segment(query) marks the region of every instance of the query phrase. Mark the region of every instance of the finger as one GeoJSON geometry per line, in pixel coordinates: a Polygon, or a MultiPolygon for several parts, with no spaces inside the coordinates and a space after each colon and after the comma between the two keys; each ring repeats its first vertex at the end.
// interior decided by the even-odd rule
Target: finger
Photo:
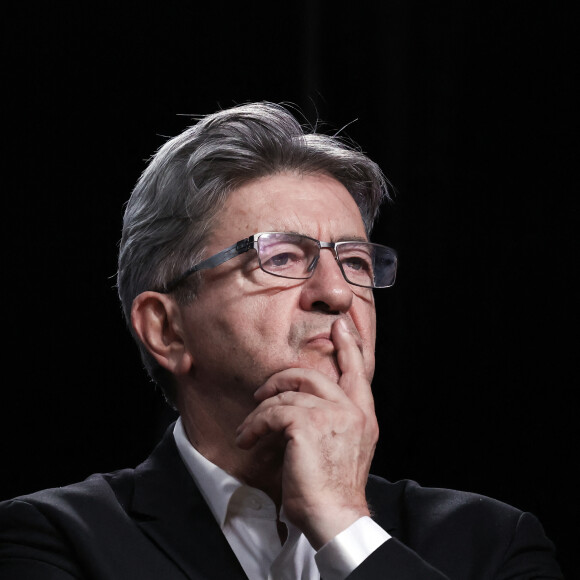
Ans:
{"type": "Polygon", "coordinates": [[[246,420],[238,429],[236,440],[236,445],[243,449],[249,449],[254,446],[259,439],[271,433],[278,432],[284,432],[287,439],[291,438],[294,431],[294,426],[301,421],[304,422],[305,418],[305,414],[303,409],[292,406],[282,406],[278,405],[270,408],[263,412],[254,414],[251,421],[246,420]]]}
{"type": "Polygon", "coordinates": [[[254,392],[254,398],[258,401],[262,401],[276,396],[281,393],[292,391],[312,394],[330,401],[337,402],[344,400],[344,394],[341,389],[337,388],[336,383],[330,379],[324,374],[316,370],[300,368],[289,368],[274,374],[260,387],[254,392]]]}
{"type": "Polygon", "coordinates": [[[337,351],[337,361],[341,372],[341,376],[338,383],[341,388],[351,401],[352,401],[360,408],[374,411],[374,401],[369,381],[367,377],[363,356],[354,335],[349,330],[344,319],[338,319],[332,326],[331,336],[337,351]]]}
{"type": "Polygon", "coordinates": [[[238,432],[240,431],[253,421],[256,416],[266,412],[270,409],[277,406],[291,406],[299,408],[308,409],[319,407],[323,407],[324,405],[333,404],[313,394],[291,391],[286,391],[280,393],[261,402],[258,407],[249,414],[238,428],[238,432]]]}

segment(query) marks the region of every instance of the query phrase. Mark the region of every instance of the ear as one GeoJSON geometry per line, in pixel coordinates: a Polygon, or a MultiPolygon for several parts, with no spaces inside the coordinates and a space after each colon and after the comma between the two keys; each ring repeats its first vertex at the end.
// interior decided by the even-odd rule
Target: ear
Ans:
{"type": "Polygon", "coordinates": [[[160,365],[175,375],[188,374],[193,364],[193,359],[186,346],[183,328],[183,319],[181,310],[174,300],[169,295],[151,291],[147,291],[138,295],[133,302],[131,314],[132,325],[137,335],[149,352],[157,361],[160,365]]]}

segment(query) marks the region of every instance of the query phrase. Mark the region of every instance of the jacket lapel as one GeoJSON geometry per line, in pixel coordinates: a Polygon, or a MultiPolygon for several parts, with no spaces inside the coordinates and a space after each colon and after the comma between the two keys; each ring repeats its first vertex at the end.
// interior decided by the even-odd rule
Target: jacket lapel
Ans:
{"type": "Polygon", "coordinates": [[[188,578],[195,579],[224,578],[247,579],[243,570],[210,510],[185,467],[175,445],[172,424],[150,457],[135,470],[135,483],[133,500],[130,510],[131,515],[142,530],[183,572],[188,578]]]}

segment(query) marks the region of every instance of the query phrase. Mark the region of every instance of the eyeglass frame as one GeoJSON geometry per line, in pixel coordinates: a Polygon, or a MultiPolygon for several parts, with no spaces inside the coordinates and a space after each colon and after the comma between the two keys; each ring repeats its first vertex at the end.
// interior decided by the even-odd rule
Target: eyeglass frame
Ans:
{"type": "Polygon", "coordinates": [[[273,273],[264,269],[261,262],[258,247],[259,237],[266,234],[289,235],[295,235],[316,242],[320,250],[326,248],[333,250],[335,259],[346,282],[354,286],[372,289],[393,287],[395,281],[397,266],[397,252],[390,247],[362,240],[347,240],[336,242],[324,242],[306,235],[290,232],[273,232],[269,231],[254,234],[222,250],[193,266],[167,284],[161,292],[167,294],[171,293],[184,281],[195,272],[214,268],[252,249],[256,250],[259,266],[262,271],[270,275],[286,279],[305,280],[311,278],[319,261],[315,261],[309,275],[304,277],[291,277],[273,273]],[[350,243],[362,243],[386,248],[392,252],[395,261],[393,281],[390,285],[377,287],[358,284],[349,280],[345,273],[337,250],[338,246],[350,243]]]}

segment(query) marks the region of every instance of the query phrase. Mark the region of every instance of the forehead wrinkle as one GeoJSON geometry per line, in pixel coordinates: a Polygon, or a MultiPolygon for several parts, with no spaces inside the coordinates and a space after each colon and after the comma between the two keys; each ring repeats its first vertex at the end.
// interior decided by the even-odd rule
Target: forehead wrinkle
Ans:
{"type": "Polygon", "coordinates": [[[313,187],[310,182],[296,185],[292,180],[279,183],[283,176],[253,182],[232,193],[224,206],[219,225],[221,231],[214,231],[222,241],[221,245],[232,244],[238,240],[260,232],[285,232],[308,236],[326,242],[353,241],[367,242],[368,238],[358,206],[349,192],[337,183],[335,188],[330,192],[326,192],[330,184],[316,184],[316,192],[322,194],[313,196],[313,187]],[[237,232],[235,239],[230,239],[226,232],[230,231],[232,225],[237,232]],[[273,205],[267,201],[270,197],[278,198],[278,203],[273,205]],[[344,189],[345,196],[340,192],[344,189]]]}
{"type": "Polygon", "coordinates": [[[337,235],[332,235],[330,239],[323,239],[318,237],[320,231],[326,229],[332,230],[339,227],[339,220],[333,220],[332,217],[325,223],[319,221],[314,225],[316,232],[312,229],[313,224],[306,225],[305,227],[299,227],[303,225],[300,215],[294,213],[292,220],[293,224],[300,224],[297,229],[295,225],[289,226],[287,217],[284,221],[269,222],[273,224],[269,230],[263,229],[260,231],[278,232],[306,236],[326,242],[340,242],[344,241],[363,242],[368,242],[368,237],[359,233],[344,233],[337,235]]]}
{"type": "MultiPolygon", "coordinates": [[[[365,243],[369,241],[366,237],[358,235],[341,235],[339,236],[331,236],[331,239],[327,240],[321,239],[317,241],[324,242],[330,242],[334,243],[343,242],[360,242],[365,243]]],[[[303,232],[299,232],[293,231],[288,230],[283,232],[285,233],[301,235],[306,235],[309,237],[313,237],[303,232]]]]}
{"type": "MultiPolygon", "coordinates": [[[[361,242],[365,243],[368,242],[368,237],[357,234],[350,235],[346,234],[347,235],[331,236],[331,240],[325,240],[321,239],[318,241],[325,242],[332,242],[336,243],[341,242],[361,242]]],[[[269,231],[275,232],[306,236],[312,238],[317,239],[316,237],[309,234],[304,231],[300,231],[291,229],[278,228],[280,229],[271,230],[269,231]]]]}

